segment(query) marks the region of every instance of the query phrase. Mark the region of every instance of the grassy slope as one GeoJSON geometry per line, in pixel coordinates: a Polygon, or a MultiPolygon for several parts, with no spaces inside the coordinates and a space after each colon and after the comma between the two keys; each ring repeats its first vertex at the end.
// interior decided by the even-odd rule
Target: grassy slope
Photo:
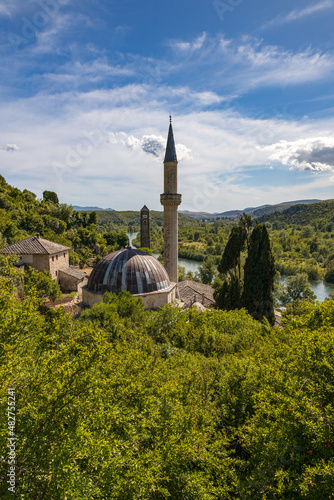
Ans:
{"type": "Polygon", "coordinates": [[[285,224],[297,224],[304,225],[311,224],[323,221],[330,223],[334,217],[334,200],[330,200],[310,204],[294,205],[290,207],[282,212],[276,212],[272,214],[264,215],[257,219],[260,223],[265,222],[281,222],[285,224]]]}

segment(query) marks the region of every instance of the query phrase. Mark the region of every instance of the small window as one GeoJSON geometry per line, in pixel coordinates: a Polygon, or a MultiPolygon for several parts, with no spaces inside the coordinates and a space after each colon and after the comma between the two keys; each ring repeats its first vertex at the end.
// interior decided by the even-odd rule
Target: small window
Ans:
{"type": "Polygon", "coordinates": [[[58,275],[58,271],[55,271],[55,275],[57,276],[58,275]]]}
{"type": "Polygon", "coordinates": [[[54,261],[54,256],[52,256],[52,261],[54,261]]]}
{"type": "Polygon", "coordinates": [[[56,257],[56,260],[58,260],[58,254],[56,257]]]}
{"type": "Polygon", "coordinates": [[[65,252],[64,254],[64,259],[65,257],[65,252]]]}

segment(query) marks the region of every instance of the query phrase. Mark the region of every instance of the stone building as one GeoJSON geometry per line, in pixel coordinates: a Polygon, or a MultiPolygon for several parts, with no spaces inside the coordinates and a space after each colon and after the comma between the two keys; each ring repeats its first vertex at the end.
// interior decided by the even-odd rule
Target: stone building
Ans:
{"type": "Polygon", "coordinates": [[[29,266],[39,271],[49,271],[53,279],[59,281],[59,270],[69,268],[69,247],[56,243],[50,241],[42,238],[38,235],[35,235],[5,247],[1,251],[2,254],[7,255],[18,255],[20,258],[18,265],[24,265],[29,266]]]}
{"type": "MultiPolygon", "coordinates": [[[[140,250],[129,248],[113,252],[99,261],[92,272],[87,285],[82,288],[83,304],[90,306],[103,300],[103,295],[107,290],[117,294],[124,290],[143,300],[145,305],[145,309],[156,309],[165,304],[173,302],[177,298],[178,264],[178,206],[181,202],[181,195],[177,193],[177,160],[171,118],[169,128],[164,165],[164,192],[161,196],[161,202],[164,206],[164,266],[154,257],[140,250]]],[[[150,247],[150,239],[149,210],[145,205],[141,211],[141,247],[150,247]]]]}
{"type": "Polygon", "coordinates": [[[143,248],[150,248],[150,212],[146,205],[143,205],[145,206],[141,209],[140,220],[140,237],[141,241],[140,246],[143,248]]]}
{"type": "Polygon", "coordinates": [[[0,251],[4,255],[16,255],[20,256],[18,266],[31,267],[38,271],[49,271],[52,278],[58,282],[64,291],[77,291],[80,284],[84,282],[86,274],[75,268],[69,266],[69,247],[42,238],[38,235],[35,235],[5,247],[0,251]]]}
{"type": "Polygon", "coordinates": [[[69,267],[67,268],[59,270],[59,282],[61,289],[65,292],[69,292],[78,291],[81,287],[85,285],[87,281],[86,277],[86,273],[83,272],[73,267],[69,267]]]}
{"type": "MultiPolygon", "coordinates": [[[[108,291],[118,294],[122,291],[128,291],[135,297],[140,298],[144,301],[145,309],[156,309],[177,299],[179,303],[189,307],[195,303],[203,309],[214,305],[213,289],[209,286],[189,281],[178,284],[178,206],[181,202],[181,194],[177,194],[177,159],[171,119],[170,120],[166,150],[164,161],[164,192],[161,196],[161,203],[164,207],[164,266],[154,257],[143,251],[131,248],[120,250],[113,252],[100,260],[92,272],[87,285],[82,288],[83,303],[89,307],[103,300],[103,294],[108,291]]],[[[141,211],[141,247],[150,247],[149,209],[145,205],[141,211]]]]}
{"type": "Polygon", "coordinates": [[[177,284],[170,281],[169,277],[165,269],[157,259],[143,251],[131,248],[115,251],[101,259],[94,268],[89,278],[87,286],[83,287],[82,292],[83,304],[90,306],[103,301],[103,294],[108,291],[118,294],[122,291],[127,291],[144,301],[145,309],[156,309],[165,304],[173,302],[176,298],[177,284]]]}
{"type": "Polygon", "coordinates": [[[209,285],[203,284],[198,282],[186,280],[179,283],[178,288],[179,298],[184,304],[186,308],[191,306],[196,303],[199,303],[208,308],[214,307],[216,303],[214,297],[214,289],[209,285]]]}

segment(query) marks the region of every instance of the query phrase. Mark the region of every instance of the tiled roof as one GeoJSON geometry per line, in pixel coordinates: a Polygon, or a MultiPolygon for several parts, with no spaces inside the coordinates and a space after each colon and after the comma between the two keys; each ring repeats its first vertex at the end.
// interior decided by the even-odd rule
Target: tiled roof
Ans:
{"type": "Polygon", "coordinates": [[[178,283],[178,288],[180,300],[186,304],[191,304],[195,302],[200,302],[201,304],[204,296],[204,305],[209,307],[215,305],[215,301],[213,296],[214,290],[210,285],[207,285],[193,281],[182,281],[178,283]]]}
{"type": "Polygon", "coordinates": [[[167,289],[171,285],[167,272],[157,259],[143,251],[135,249],[128,248],[116,251],[102,258],[94,268],[90,276],[87,286],[88,290],[99,293],[103,293],[110,291],[117,294],[124,290],[134,294],[140,294],[153,292],[167,289]]]}
{"type": "Polygon", "coordinates": [[[2,254],[32,255],[39,254],[47,254],[52,255],[69,249],[69,247],[56,243],[50,241],[39,237],[40,236],[32,236],[30,237],[5,247],[1,251],[2,254]]]}
{"type": "Polygon", "coordinates": [[[61,269],[58,271],[60,272],[76,278],[78,279],[82,279],[86,277],[86,273],[79,270],[73,267],[67,267],[69,268],[61,269]]]}

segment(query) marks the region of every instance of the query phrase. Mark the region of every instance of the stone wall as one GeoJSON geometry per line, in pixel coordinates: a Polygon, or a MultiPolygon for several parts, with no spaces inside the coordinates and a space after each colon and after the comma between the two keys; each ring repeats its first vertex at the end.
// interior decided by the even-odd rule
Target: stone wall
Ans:
{"type": "Polygon", "coordinates": [[[80,282],[84,280],[84,278],[80,279],[63,272],[62,270],[59,270],[59,283],[63,291],[70,291],[70,292],[78,290],[78,286],[80,282]]]}
{"type": "MultiPolygon", "coordinates": [[[[144,302],[145,310],[152,309],[157,309],[161,307],[166,304],[171,303],[176,300],[177,284],[173,282],[167,289],[155,292],[144,294],[138,294],[133,296],[136,298],[141,298],[144,302]]],[[[95,304],[103,301],[103,294],[92,292],[85,287],[83,287],[82,292],[82,300],[83,304],[90,307],[95,304]]]]}
{"type": "Polygon", "coordinates": [[[61,269],[65,269],[69,267],[69,254],[68,250],[66,250],[56,254],[48,256],[49,258],[49,268],[52,278],[57,280],[58,282],[59,280],[59,272],[61,269]]]}
{"type": "Polygon", "coordinates": [[[50,271],[49,260],[49,255],[47,254],[36,254],[32,256],[33,260],[31,266],[32,267],[38,271],[42,271],[47,270],[45,271],[50,271]]]}
{"type": "Polygon", "coordinates": [[[152,292],[147,294],[133,295],[137,298],[141,298],[144,302],[145,310],[154,310],[159,308],[166,304],[174,302],[176,299],[176,295],[177,287],[176,283],[172,283],[169,288],[156,292],[152,292]]]}
{"type": "Polygon", "coordinates": [[[33,255],[23,255],[20,257],[19,264],[19,265],[26,264],[32,267],[33,267],[33,255]]]}
{"type": "Polygon", "coordinates": [[[103,294],[92,292],[85,287],[83,287],[82,290],[82,301],[85,306],[87,306],[91,307],[95,304],[98,303],[103,302],[103,294]]]}

